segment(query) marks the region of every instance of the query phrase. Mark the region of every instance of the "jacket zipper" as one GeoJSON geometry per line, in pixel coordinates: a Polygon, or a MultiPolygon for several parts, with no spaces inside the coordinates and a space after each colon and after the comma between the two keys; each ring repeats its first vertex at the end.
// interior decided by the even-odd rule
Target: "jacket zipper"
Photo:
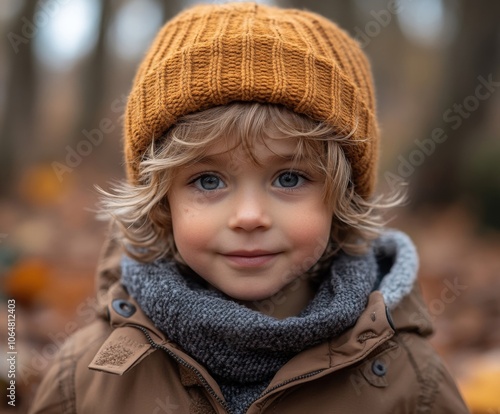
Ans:
{"type": "Polygon", "coordinates": [[[261,398],[267,395],[273,391],[292,382],[314,376],[324,371],[326,369],[321,369],[314,371],[307,374],[300,375],[284,381],[276,385],[262,393],[259,397],[260,398],[261,398]]]}
{"type": "MultiPolygon", "coordinates": [[[[187,368],[193,371],[210,395],[226,410],[228,414],[231,414],[232,412],[224,400],[220,398],[199,371],[199,370],[178,356],[170,350],[162,345],[159,344],[154,341],[149,334],[146,328],[138,325],[131,325],[142,331],[153,348],[163,350],[177,362],[187,368]]],[[[267,390],[258,397],[259,399],[267,395],[273,391],[292,382],[315,376],[326,369],[320,369],[312,372],[291,378],[278,384],[267,390]]]]}
{"type": "Polygon", "coordinates": [[[200,381],[204,387],[215,400],[225,409],[228,414],[232,414],[232,412],[224,400],[220,398],[196,367],[193,366],[164,346],[157,343],[152,339],[147,329],[141,326],[135,325],[131,325],[142,331],[145,336],[150,344],[153,348],[162,350],[170,356],[177,362],[183,366],[191,370],[197,377],[200,381]]]}

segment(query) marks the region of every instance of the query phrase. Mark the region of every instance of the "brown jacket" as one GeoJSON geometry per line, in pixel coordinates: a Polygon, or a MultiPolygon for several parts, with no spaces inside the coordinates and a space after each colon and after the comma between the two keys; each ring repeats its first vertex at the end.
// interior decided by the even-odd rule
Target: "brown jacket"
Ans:
{"type": "MultiPolygon", "coordinates": [[[[340,336],[300,353],[279,370],[261,397],[249,407],[247,414],[268,413],[304,414],[313,413],[366,413],[374,414],[401,413],[469,413],[449,373],[426,339],[432,332],[432,326],[417,288],[390,315],[379,292],[372,292],[365,310],[355,325],[340,336]]],[[[99,301],[101,306],[97,320],[68,339],[55,362],[40,386],[30,413],[152,413],[192,413],[196,414],[229,412],[219,387],[207,370],[161,333],[141,310],[119,283],[118,257],[115,246],[110,245],[99,273],[99,301]]]]}

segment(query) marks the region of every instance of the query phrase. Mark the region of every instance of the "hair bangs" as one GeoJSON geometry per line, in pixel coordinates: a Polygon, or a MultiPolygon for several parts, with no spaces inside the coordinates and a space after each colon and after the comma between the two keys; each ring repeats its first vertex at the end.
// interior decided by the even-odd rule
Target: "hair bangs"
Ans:
{"type": "Polygon", "coordinates": [[[325,202],[331,209],[333,218],[329,244],[323,258],[319,262],[319,266],[341,250],[351,254],[363,254],[371,241],[379,235],[384,225],[382,211],[401,204],[404,198],[400,189],[385,201],[381,195],[373,200],[366,200],[356,193],[352,180],[351,166],[344,152],[345,146],[352,145],[351,137],[355,131],[340,134],[331,126],[294,112],[283,106],[253,102],[234,102],[227,105],[219,106],[193,113],[184,116],[160,138],[153,142],[140,164],[140,184],[120,183],[109,192],[101,190],[100,217],[108,217],[114,224],[115,236],[124,246],[126,252],[137,260],[150,261],[164,257],[179,260],[173,238],[171,216],[166,197],[176,173],[184,166],[194,164],[209,154],[215,144],[223,143],[224,153],[240,148],[258,166],[261,162],[255,154],[256,143],[261,142],[271,150],[268,141],[295,138],[294,162],[304,162],[324,177],[323,193],[325,202]]]}

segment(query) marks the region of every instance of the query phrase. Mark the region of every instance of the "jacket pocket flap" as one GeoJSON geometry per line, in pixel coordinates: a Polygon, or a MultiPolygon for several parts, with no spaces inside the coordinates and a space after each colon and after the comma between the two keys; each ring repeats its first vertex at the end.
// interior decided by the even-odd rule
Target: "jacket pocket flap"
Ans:
{"type": "Polygon", "coordinates": [[[89,365],[89,369],[97,370],[114,374],[121,375],[154,350],[146,340],[143,334],[135,328],[124,326],[115,329],[103,344],[89,365]]]}

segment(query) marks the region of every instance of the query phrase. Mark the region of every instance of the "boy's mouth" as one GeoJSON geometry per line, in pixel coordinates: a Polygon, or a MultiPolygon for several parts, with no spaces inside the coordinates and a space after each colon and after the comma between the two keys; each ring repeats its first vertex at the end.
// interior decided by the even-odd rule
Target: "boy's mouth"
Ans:
{"type": "Polygon", "coordinates": [[[262,250],[254,250],[250,251],[242,250],[238,250],[222,254],[230,262],[238,267],[257,267],[262,266],[268,263],[274,259],[279,255],[279,252],[274,252],[262,250]]]}

